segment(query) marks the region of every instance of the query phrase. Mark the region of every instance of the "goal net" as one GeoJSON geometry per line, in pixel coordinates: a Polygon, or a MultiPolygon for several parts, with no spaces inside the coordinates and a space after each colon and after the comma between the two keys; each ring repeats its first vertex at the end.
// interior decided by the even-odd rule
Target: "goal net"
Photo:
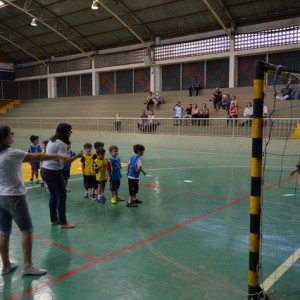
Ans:
{"type": "Polygon", "coordinates": [[[248,292],[248,299],[296,299],[299,294],[298,284],[300,276],[300,200],[299,169],[295,166],[299,163],[300,149],[300,101],[296,101],[300,93],[299,87],[300,77],[300,71],[290,70],[282,66],[277,66],[258,60],[255,71],[253,108],[252,145],[251,172],[250,220],[249,249],[248,292]],[[284,137],[279,139],[275,135],[275,128],[281,132],[284,137]],[[268,114],[264,116],[266,112],[266,104],[268,108],[268,114]],[[287,98],[285,93],[291,93],[287,98]]]}

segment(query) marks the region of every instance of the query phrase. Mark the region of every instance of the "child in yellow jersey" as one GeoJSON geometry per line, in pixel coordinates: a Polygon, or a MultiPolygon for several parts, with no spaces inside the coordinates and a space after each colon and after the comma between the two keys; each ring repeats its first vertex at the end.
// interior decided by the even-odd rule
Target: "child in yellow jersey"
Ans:
{"type": "Polygon", "coordinates": [[[97,157],[93,162],[93,166],[92,166],[95,173],[97,184],[98,182],[98,197],[97,201],[104,204],[107,199],[103,194],[105,189],[105,187],[108,177],[107,164],[108,160],[105,156],[105,150],[106,149],[100,148],[96,150],[97,157]]]}
{"type": "Polygon", "coordinates": [[[84,149],[85,153],[82,156],[81,161],[81,165],[83,180],[85,190],[85,194],[86,193],[84,198],[88,198],[90,193],[90,197],[92,198],[94,193],[93,185],[93,181],[92,158],[93,157],[92,152],[92,146],[90,143],[86,143],[85,145],[84,143],[84,149]]]}

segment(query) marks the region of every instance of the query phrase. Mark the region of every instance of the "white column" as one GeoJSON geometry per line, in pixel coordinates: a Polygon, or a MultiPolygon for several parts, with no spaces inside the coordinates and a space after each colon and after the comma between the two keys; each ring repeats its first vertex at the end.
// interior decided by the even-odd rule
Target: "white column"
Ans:
{"type": "Polygon", "coordinates": [[[230,48],[229,65],[229,88],[231,88],[235,87],[236,83],[236,58],[234,52],[234,39],[230,39],[230,48]]]}
{"type": "Polygon", "coordinates": [[[47,78],[48,92],[48,98],[55,98],[56,96],[56,84],[55,84],[56,82],[54,77],[49,77],[47,78]]]}

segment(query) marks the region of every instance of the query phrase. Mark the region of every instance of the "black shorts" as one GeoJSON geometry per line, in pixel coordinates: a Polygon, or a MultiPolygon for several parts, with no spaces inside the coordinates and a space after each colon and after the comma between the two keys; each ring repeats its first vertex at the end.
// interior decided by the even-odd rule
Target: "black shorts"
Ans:
{"type": "Polygon", "coordinates": [[[85,189],[88,189],[93,188],[94,181],[93,178],[95,176],[91,175],[84,175],[83,180],[84,185],[85,189]]]}
{"type": "Polygon", "coordinates": [[[138,179],[134,179],[128,178],[129,195],[132,196],[136,196],[134,195],[138,194],[139,188],[139,181],[138,179]]]}
{"type": "Polygon", "coordinates": [[[70,178],[70,169],[68,170],[62,170],[62,173],[63,177],[65,180],[70,178]]]}
{"type": "Polygon", "coordinates": [[[118,191],[120,187],[120,180],[111,180],[110,183],[110,190],[113,191],[118,191]]]}

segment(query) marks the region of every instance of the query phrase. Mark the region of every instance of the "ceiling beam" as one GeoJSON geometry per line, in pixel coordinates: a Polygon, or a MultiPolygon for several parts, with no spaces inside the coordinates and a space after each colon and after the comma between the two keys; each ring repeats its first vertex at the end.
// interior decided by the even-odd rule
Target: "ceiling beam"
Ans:
{"type": "MultiPolygon", "coordinates": [[[[15,0],[3,0],[8,4],[28,15],[32,18],[35,18],[37,22],[43,25],[49,29],[49,30],[54,32],[69,44],[72,46],[91,60],[93,60],[89,53],[88,53],[80,47],[70,38],[73,33],[77,40],[86,43],[89,48],[91,48],[90,52],[96,51],[94,46],[89,43],[82,35],[80,35],[72,28],[59,18],[49,11],[35,3],[31,0],[26,1],[22,7],[17,5],[15,0]],[[31,2],[39,7],[30,9],[31,2]],[[43,15],[46,11],[47,17],[43,17],[43,15]],[[35,14],[34,16],[31,11],[35,11],[35,14]],[[39,17],[36,13],[39,10],[39,17]],[[68,34],[63,34],[62,31],[64,31],[68,34]]],[[[22,48],[18,47],[19,49],[24,49],[22,48]]],[[[23,51],[28,54],[25,50],[23,51]]],[[[39,47],[41,51],[43,50],[39,47]]]]}
{"type": "Polygon", "coordinates": [[[236,24],[234,20],[227,9],[226,8],[222,1],[223,0],[202,0],[205,5],[207,6],[211,13],[221,26],[229,37],[233,37],[232,36],[235,32],[237,28],[236,24]],[[230,21],[230,28],[227,27],[225,23],[229,23],[230,21]]]}
{"type": "Polygon", "coordinates": [[[47,66],[47,62],[46,64],[45,62],[41,60],[30,52],[31,51],[24,49],[26,48],[21,47],[19,43],[17,43],[10,39],[6,37],[0,33],[0,37],[8,42],[17,48],[21,50],[34,59],[40,63],[46,66],[47,66]]]}
{"type": "Polygon", "coordinates": [[[97,3],[116,19],[134,36],[152,53],[152,49],[143,39],[137,32],[137,31],[132,28],[133,26],[139,29],[140,31],[143,30],[147,32],[147,34],[151,34],[149,30],[125,7],[126,6],[121,3],[121,1],[106,1],[104,4],[104,0],[96,0],[97,3]],[[116,6],[113,8],[115,9],[111,9],[111,8],[107,6],[111,4],[116,6]]]}

